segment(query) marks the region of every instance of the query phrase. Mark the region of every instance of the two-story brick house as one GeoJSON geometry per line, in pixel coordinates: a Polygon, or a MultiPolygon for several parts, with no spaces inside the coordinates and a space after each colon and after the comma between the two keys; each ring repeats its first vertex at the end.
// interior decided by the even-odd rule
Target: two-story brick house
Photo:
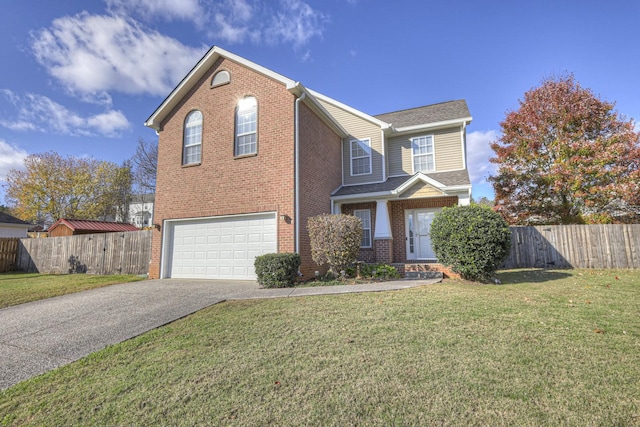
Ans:
{"type": "Polygon", "coordinates": [[[362,260],[403,264],[435,260],[429,240],[429,226],[435,212],[445,206],[469,203],[471,190],[466,163],[466,127],[472,120],[465,102],[460,100],[375,116],[371,116],[307,88],[300,83],[220,48],[213,46],[147,120],[145,124],[159,132],[159,150],[154,223],[153,254],[149,272],[151,277],[254,279],[253,261],[256,255],[271,252],[299,252],[302,259],[301,272],[308,278],[318,269],[311,259],[307,219],[325,212],[356,214],[363,221],[362,260]]]}

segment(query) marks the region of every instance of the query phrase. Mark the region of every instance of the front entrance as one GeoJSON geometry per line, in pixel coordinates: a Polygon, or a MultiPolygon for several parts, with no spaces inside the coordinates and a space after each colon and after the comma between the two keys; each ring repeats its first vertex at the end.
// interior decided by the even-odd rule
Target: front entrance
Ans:
{"type": "Polygon", "coordinates": [[[441,209],[418,209],[414,210],[405,210],[406,239],[407,245],[407,260],[420,260],[435,261],[436,257],[431,244],[430,231],[431,225],[436,213],[441,209]]]}

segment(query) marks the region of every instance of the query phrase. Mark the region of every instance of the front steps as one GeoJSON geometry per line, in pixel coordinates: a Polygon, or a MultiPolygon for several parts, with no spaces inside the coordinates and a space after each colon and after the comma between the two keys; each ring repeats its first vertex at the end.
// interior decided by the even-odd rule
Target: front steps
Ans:
{"type": "Polygon", "coordinates": [[[393,265],[398,271],[402,275],[406,278],[417,279],[446,278],[460,278],[460,276],[441,264],[437,263],[394,263],[393,265]]]}

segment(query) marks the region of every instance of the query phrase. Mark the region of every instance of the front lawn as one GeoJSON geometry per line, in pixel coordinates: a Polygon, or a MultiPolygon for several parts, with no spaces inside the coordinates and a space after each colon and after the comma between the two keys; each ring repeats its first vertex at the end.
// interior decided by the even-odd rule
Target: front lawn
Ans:
{"type": "Polygon", "coordinates": [[[141,277],[133,275],[111,275],[105,276],[82,274],[60,275],[51,275],[20,273],[11,273],[9,274],[0,274],[0,308],[67,294],[119,283],[124,283],[141,280],[141,277]]]}
{"type": "Polygon", "coordinates": [[[502,285],[479,285],[453,280],[403,291],[228,302],[215,306],[121,344],[112,346],[70,365],[0,392],[0,425],[199,425],[276,426],[311,425],[341,426],[436,425],[568,425],[640,425],[640,271],[540,271],[501,272],[502,285]]]}

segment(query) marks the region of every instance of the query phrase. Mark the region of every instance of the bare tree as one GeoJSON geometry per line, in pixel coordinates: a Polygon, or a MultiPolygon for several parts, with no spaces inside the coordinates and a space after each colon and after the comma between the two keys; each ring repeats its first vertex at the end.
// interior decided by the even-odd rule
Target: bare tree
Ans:
{"type": "Polygon", "coordinates": [[[137,147],[135,153],[131,159],[133,169],[135,185],[139,193],[147,194],[155,192],[157,169],[158,147],[157,142],[149,142],[139,137],[137,147]]]}

